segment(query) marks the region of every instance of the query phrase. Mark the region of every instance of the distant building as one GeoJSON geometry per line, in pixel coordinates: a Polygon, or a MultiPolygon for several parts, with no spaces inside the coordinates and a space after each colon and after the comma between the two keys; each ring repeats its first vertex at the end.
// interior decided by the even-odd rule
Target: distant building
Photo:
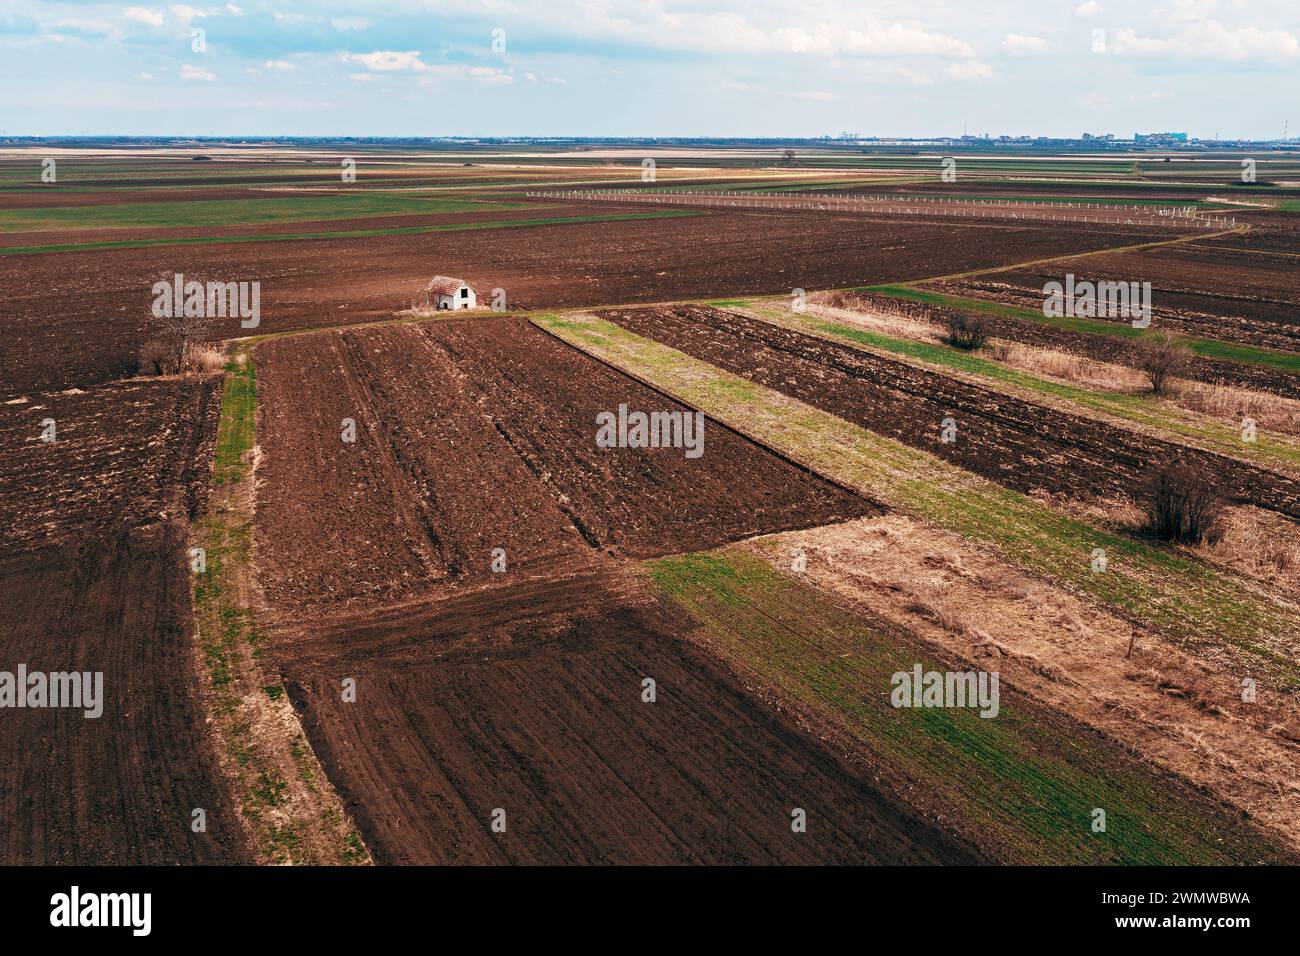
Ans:
{"type": "Polygon", "coordinates": [[[1168,145],[1187,144],[1189,135],[1185,132],[1168,132],[1166,133],[1159,133],[1145,134],[1135,133],[1135,144],[1156,145],[1168,145]]]}
{"type": "Polygon", "coordinates": [[[425,289],[426,305],[441,310],[476,309],[476,292],[464,279],[438,275],[432,278],[425,289]]]}

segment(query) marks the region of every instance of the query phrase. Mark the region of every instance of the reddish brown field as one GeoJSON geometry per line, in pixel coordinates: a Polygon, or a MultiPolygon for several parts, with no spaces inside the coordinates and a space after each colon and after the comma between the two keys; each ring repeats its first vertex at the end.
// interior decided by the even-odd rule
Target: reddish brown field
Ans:
{"type": "Polygon", "coordinates": [[[0,539],[0,614],[6,622],[0,668],[12,672],[22,663],[33,671],[102,671],[105,709],[97,720],[68,709],[6,710],[0,744],[0,862],[88,864],[238,862],[246,858],[235,813],[216,767],[198,698],[199,677],[192,639],[187,520],[202,500],[215,423],[214,382],[192,380],[106,386],[81,394],[41,395],[28,404],[0,406],[0,509],[7,517],[0,539]],[[193,808],[207,810],[207,832],[194,834],[190,825],[193,808]],[[58,441],[39,442],[42,419],[55,418],[58,441]]]}
{"type": "Polygon", "coordinates": [[[288,620],[334,607],[411,596],[441,585],[454,586],[501,578],[490,567],[493,548],[504,548],[511,573],[531,573],[535,567],[581,571],[603,554],[642,557],[702,549],[750,535],[836,521],[874,511],[873,506],[790,465],[713,422],[706,422],[703,457],[688,460],[681,449],[601,449],[595,445],[597,415],[626,403],[631,410],[685,410],[679,405],[572,349],[518,318],[479,318],[373,328],[273,340],[257,348],[260,394],[258,544],[267,602],[288,620]],[[356,444],[340,440],[344,417],[357,421],[356,444]]]}
{"type": "Polygon", "coordinates": [[[187,519],[201,510],[221,384],[215,379],[138,381],[36,396],[26,402],[0,405],[0,498],[7,519],[0,529],[0,551],[25,551],[101,534],[111,536],[123,528],[177,517],[187,519]],[[56,442],[42,442],[43,421],[54,420],[56,442]]]}
{"type": "MultiPolygon", "coordinates": [[[[895,863],[977,862],[979,858],[899,802],[887,800],[868,776],[846,764],[756,699],[680,638],[685,625],[666,610],[633,600],[597,579],[515,593],[510,587],[449,603],[419,621],[419,653],[358,660],[348,633],[335,633],[333,645],[350,659],[315,658],[310,665],[285,663],[291,693],[322,763],[354,816],[377,862],[478,864],[895,863]],[[344,676],[357,680],[357,701],[344,703],[338,689],[344,676]],[[791,810],[807,810],[808,833],[791,832],[791,810]],[[657,702],[642,703],[642,680],[648,676],[657,683],[657,702]],[[491,831],[492,813],[505,810],[506,833],[491,831]],[[492,628],[503,614],[514,621],[492,628]]],[[[400,651],[403,628],[385,628],[385,650],[400,651]]]]}
{"type": "MultiPolygon", "coordinates": [[[[693,217],[348,239],[219,244],[0,256],[0,299],[6,302],[0,360],[9,371],[0,398],[37,390],[89,384],[134,373],[138,347],[148,336],[153,283],[180,273],[193,280],[261,281],[261,332],[384,319],[410,305],[433,273],[465,276],[489,299],[492,288],[504,288],[509,306],[516,309],[579,306],[770,293],[915,279],[1151,238],[1096,226],[1056,228],[1041,223],[1016,227],[970,223],[920,223],[792,214],[749,215],[715,212],[693,217]]],[[[235,320],[213,320],[207,333],[216,340],[250,334],[235,320]]],[[[608,207],[590,206],[587,213],[607,214],[608,207]]],[[[530,211],[509,218],[532,218],[530,211]]]]}
{"type": "Polygon", "coordinates": [[[1216,476],[1225,496],[1300,519],[1300,483],[1227,457],[1154,439],[1128,430],[1025,401],[933,372],[719,309],[687,306],[600,312],[601,316],[630,330],[885,435],[938,456],[1021,492],[1042,491],[1079,499],[1131,498],[1155,464],[1178,458],[1199,463],[1216,476]],[[950,415],[957,424],[958,440],[947,445],[939,440],[942,420],[950,415]]]}
{"type": "Polygon", "coordinates": [[[748,693],[685,639],[692,625],[647,597],[623,558],[694,550],[753,535],[880,511],[708,421],[703,457],[688,461],[679,449],[600,449],[595,445],[596,413],[626,403],[633,409],[673,410],[681,407],[516,318],[473,318],[274,339],[255,350],[260,383],[258,557],[276,635],[272,651],[319,757],[379,863],[970,862],[976,858],[905,807],[887,801],[871,781],[748,693]],[[358,421],[358,443],[345,449],[337,425],[349,412],[358,421]],[[802,835],[789,828],[791,809],[802,806],[818,824],[802,835]],[[490,547],[500,545],[510,557],[506,574],[489,571],[490,547]],[[639,698],[646,676],[659,684],[656,704],[639,698]],[[495,808],[506,809],[507,833],[489,829],[495,808]],[[342,699],[341,680],[356,679],[356,701],[342,699]]]}

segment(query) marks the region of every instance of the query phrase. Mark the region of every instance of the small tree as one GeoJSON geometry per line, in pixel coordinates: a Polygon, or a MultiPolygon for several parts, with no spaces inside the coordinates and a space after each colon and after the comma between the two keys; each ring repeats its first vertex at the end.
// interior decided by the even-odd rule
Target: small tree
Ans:
{"type": "Polygon", "coordinates": [[[179,361],[171,345],[158,339],[150,339],[141,346],[137,354],[138,367],[140,375],[159,375],[175,373],[179,367],[179,361]]]}
{"type": "Polygon", "coordinates": [[[795,150],[788,148],[784,150],[782,158],[784,165],[791,166],[795,164],[796,154],[795,150]]]}
{"type": "Polygon", "coordinates": [[[1144,531],[1162,540],[1188,544],[1198,544],[1204,541],[1216,542],[1221,535],[1220,523],[1223,511],[1223,501],[1211,476],[1200,468],[1181,462],[1173,462],[1160,468],[1144,483],[1142,497],[1146,515],[1144,531]]]}
{"type": "Polygon", "coordinates": [[[968,350],[974,350],[983,346],[989,338],[989,326],[987,320],[981,316],[953,313],[947,317],[944,341],[957,348],[968,350]]]}
{"type": "Polygon", "coordinates": [[[182,369],[192,348],[198,344],[206,320],[199,316],[185,316],[179,306],[176,311],[182,313],[171,316],[153,316],[149,326],[150,337],[142,346],[138,355],[142,374],[175,374],[182,369]]]}
{"type": "Polygon", "coordinates": [[[1163,331],[1138,341],[1136,348],[1137,367],[1144,372],[1152,385],[1154,394],[1159,395],[1163,393],[1169,376],[1175,375],[1187,366],[1192,356],[1190,350],[1175,336],[1168,332],[1163,331]]]}

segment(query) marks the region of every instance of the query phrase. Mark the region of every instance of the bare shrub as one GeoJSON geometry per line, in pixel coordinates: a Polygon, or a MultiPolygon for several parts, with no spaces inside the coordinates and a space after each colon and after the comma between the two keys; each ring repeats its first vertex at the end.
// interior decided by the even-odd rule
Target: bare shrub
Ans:
{"type": "Polygon", "coordinates": [[[1175,375],[1189,364],[1192,354],[1179,338],[1168,332],[1159,332],[1149,337],[1138,340],[1135,349],[1136,366],[1145,373],[1152,386],[1154,394],[1161,395],[1170,375],[1175,375]]]}
{"type": "Polygon", "coordinates": [[[203,374],[208,374],[222,371],[225,367],[226,357],[220,350],[191,343],[186,350],[182,366],[183,370],[188,373],[203,374]]]}
{"type": "Polygon", "coordinates": [[[1144,532],[1163,540],[1187,544],[1215,543],[1222,537],[1221,521],[1225,506],[1213,480],[1204,470],[1182,462],[1175,462],[1159,469],[1145,483],[1142,498],[1145,514],[1144,532]]]}
{"type": "Polygon", "coordinates": [[[139,373],[143,375],[156,375],[175,374],[180,368],[180,357],[173,344],[159,339],[151,339],[142,344],[137,354],[139,373]]]}
{"type": "Polygon", "coordinates": [[[989,324],[983,317],[954,312],[947,317],[944,341],[951,346],[966,350],[975,350],[984,345],[989,337],[989,324]]]}

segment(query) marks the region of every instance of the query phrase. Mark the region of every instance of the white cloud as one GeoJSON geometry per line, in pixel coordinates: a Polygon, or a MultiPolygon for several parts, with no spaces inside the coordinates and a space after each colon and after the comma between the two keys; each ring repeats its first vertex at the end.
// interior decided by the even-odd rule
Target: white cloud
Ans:
{"type": "Polygon", "coordinates": [[[1086,0],[1086,2],[1080,4],[1074,8],[1074,15],[1080,18],[1087,19],[1093,18],[1101,14],[1104,9],[1102,5],[1094,0],[1086,0]]]}
{"type": "Polygon", "coordinates": [[[1162,37],[1141,36],[1132,28],[1117,29],[1111,33],[1110,48],[1115,54],[1146,56],[1176,56],[1237,61],[1251,58],[1286,59],[1300,57],[1300,38],[1288,30],[1251,27],[1226,28],[1221,22],[1195,20],[1172,36],[1162,37]]]}
{"type": "Polygon", "coordinates": [[[153,81],[157,78],[155,76],[147,72],[142,72],[137,75],[137,79],[144,81],[153,81]]]}
{"type": "Polygon", "coordinates": [[[992,67],[985,63],[978,61],[968,61],[970,62],[952,63],[945,68],[945,75],[952,79],[961,80],[978,80],[993,77],[992,67]]]}
{"type": "Polygon", "coordinates": [[[1031,55],[1045,52],[1048,47],[1047,41],[1040,37],[1015,34],[1007,34],[1000,45],[1004,52],[1017,55],[1031,55]]]}
{"type": "MultiPolygon", "coordinates": [[[[742,51],[747,49],[753,52],[775,52],[781,50],[824,55],[917,56],[969,57],[974,55],[974,49],[966,42],[949,36],[899,24],[865,29],[840,29],[823,24],[808,30],[801,28],[780,28],[769,34],[760,33],[749,38],[737,37],[742,51]]],[[[728,46],[726,38],[718,38],[716,42],[724,49],[728,46]]]]}
{"type": "Polygon", "coordinates": [[[141,7],[130,7],[125,10],[123,14],[126,19],[151,26],[161,26],[165,20],[165,14],[159,10],[141,7]]]}
{"type": "Polygon", "coordinates": [[[189,64],[182,64],[180,71],[181,80],[192,81],[213,81],[217,79],[216,75],[205,69],[195,67],[189,64]]]}
{"type": "Polygon", "coordinates": [[[263,65],[267,70],[290,71],[297,69],[295,63],[280,59],[273,59],[271,60],[266,60],[263,65]]]}
{"type": "Polygon", "coordinates": [[[514,83],[514,76],[496,67],[473,67],[462,65],[436,65],[423,63],[419,51],[375,51],[367,54],[342,54],[340,58],[345,62],[356,62],[375,72],[412,72],[422,74],[422,82],[428,82],[435,77],[453,77],[468,78],[486,85],[503,85],[514,83]]]}
{"type": "Polygon", "coordinates": [[[365,30],[371,25],[371,21],[361,17],[343,17],[341,18],[333,18],[329,21],[335,29],[344,32],[365,30]]]}
{"type": "Polygon", "coordinates": [[[342,59],[346,62],[357,62],[371,70],[384,72],[401,71],[424,71],[430,68],[420,60],[421,54],[417,51],[375,51],[370,53],[360,54],[343,54],[342,59]]]}
{"type": "Polygon", "coordinates": [[[1108,109],[1110,105],[1110,101],[1109,97],[1097,91],[1090,91],[1081,95],[1076,98],[1076,103],[1081,106],[1089,110],[1104,111],[1108,109]]]}
{"type": "Polygon", "coordinates": [[[229,2],[226,6],[227,11],[231,13],[233,16],[242,17],[244,13],[243,9],[237,5],[229,2]]]}
{"type": "Polygon", "coordinates": [[[210,16],[210,12],[181,4],[183,5],[172,5],[170,9],[173,15],[183,24],[188,24],[191,20],[203,18],[210,16]]]}

